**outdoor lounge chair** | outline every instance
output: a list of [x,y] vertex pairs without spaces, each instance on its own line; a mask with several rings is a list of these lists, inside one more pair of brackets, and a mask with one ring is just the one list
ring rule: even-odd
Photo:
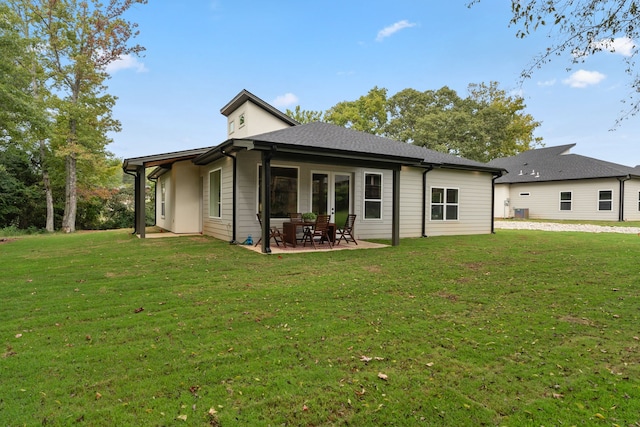
[[353,235],[354,227],[356,216],[355,214],[349,214],[344,224],[343,228],[337,230],[336,235],[340,237],[337,240],[336,244],[339,244],[343,239],[347,244],[350,241],[354,242],[356,245],[358,244],[356,240]]
[[[269,238],[274,240],[277,246],[280,246],[281,242],[286,249],[286,243],[280,230],[276,226],[271,226],[269,232]],[[256,214],[258,220],[260,224],[261,231],[263,227],[260,214]],[[260,237],[254,246],[260,244],[262,237]],[[262,232],[261,235],[262,236]]]
[[330,215],[318,215],[314,226],[307,229],[306,228],[303,241],[303,245],[306,246],[307,241],[309,241],[315,249],[316,248],[315,241],[317,237],[320,243],[327,241],[331,250],[333,247],[333,245],[329,235],[329,229]]

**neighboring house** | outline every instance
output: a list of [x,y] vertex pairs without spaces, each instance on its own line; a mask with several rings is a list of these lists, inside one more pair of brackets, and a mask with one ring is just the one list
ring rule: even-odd
[[640,220],[640,167],[630,167],[570,153],[575,144],[564,145],[527,151],[515,156],[492,160],[489,165],[508,170],[507,174],[497,179],[495,184],[494,216],[502,218],[562,219],[573,220],[598,220],[619,221]]
[[[255,213],[261,213],[266,230],[270,224],[280,226],[290,212],[330,213],[339,226],[349,212],[357,215],[355,232],[358,239],[376,238],[389,239],[397,246],[401,237],[492,233],[493,229],[492,197],[494,179],[504,171],[500,168],[326,123],[300,124],[244,89],[220,111],[228,120],[228,139],[215,147],[126,159],[122,169],[136,177],[136,233],[144,237],[144,189],[146,168],[155,167],[148,177],[156,182],[156,225],[175,233],[198,232],[231,241],[244,241],[249,234],[257,238],[262,234]],[[269,241],[263,237],[263,252],[269,252]]]

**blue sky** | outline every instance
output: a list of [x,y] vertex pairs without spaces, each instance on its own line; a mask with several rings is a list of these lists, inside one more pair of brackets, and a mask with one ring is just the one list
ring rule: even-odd
[[497,81],[501,88],[522,96],[527,106],[526,112],[542,123],[536,132],[547,146],[577,143],[571,152],[631,166],[640,165],[639,117],[626,120],[615,131],[610,131],[625,105],[620,102],[630,93],[629,80],[624,70],[625,43],[621,43],[616,52],[586,58],[584,63],[571,65],[569,57],[555,59],[520,85],[520,74],[549,43],[547,32],[540,32],[527,39],[517,39],[516,28],[509,27],[510,0],[486,0],[469,9],[466,0],[432,1],[326,0],[322,2],[201,0],[150,0],[148,5],[136,6],[125,17],[139,24],[140,35],[134,40],[147,48],[142,58],[126,58],[110,67],[109,92],[119,98],[113,113],[124,128],[107,148],[120,159],[217,145],[226,139],[226,120],[219,110],[243,88],[284,111],[297,105],[306,110],[326,110],[341,101],[355,100],[376,86],[386,88],[390,96],[407,87],[422,91],[449,87],[466,97],[468,84]]

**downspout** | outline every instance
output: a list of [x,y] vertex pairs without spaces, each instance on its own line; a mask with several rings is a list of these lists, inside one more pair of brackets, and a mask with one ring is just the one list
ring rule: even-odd
[[237,158],[227,153],[224,150],[220,152],[225,156],[231,158],[233,163],[232,172],[233,189],[232,194],[232,238],[229,244],[237,244],[237,234],[236,236],[237,224]]
[[623,223],[624,219],[624,197],[625,181],[629,180],[631,178],[628,176],[622,178],[618,178],[620,183],[619,192],[619,216],[618,221]]
[[491,234],[495,234],[495,181],[502,176],[501,172],[498,173],[493,175],[492,180],[491,206]]
[[426,218],[427,200],[427,179],[426,177],[427,173],[434,169],[432,165],[424,170],[423,175],[423,187],[422,210],[422,237],[428,237],[426,233],[426,222],[427,216]]

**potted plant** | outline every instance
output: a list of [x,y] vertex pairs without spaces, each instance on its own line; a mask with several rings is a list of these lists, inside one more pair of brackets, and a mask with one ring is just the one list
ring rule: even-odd
[[316,220],[317,216],[315,213],[311,212],[306,212],[308,213],[303,213],[302,216],[303,221],[308,222],[313,222]]

